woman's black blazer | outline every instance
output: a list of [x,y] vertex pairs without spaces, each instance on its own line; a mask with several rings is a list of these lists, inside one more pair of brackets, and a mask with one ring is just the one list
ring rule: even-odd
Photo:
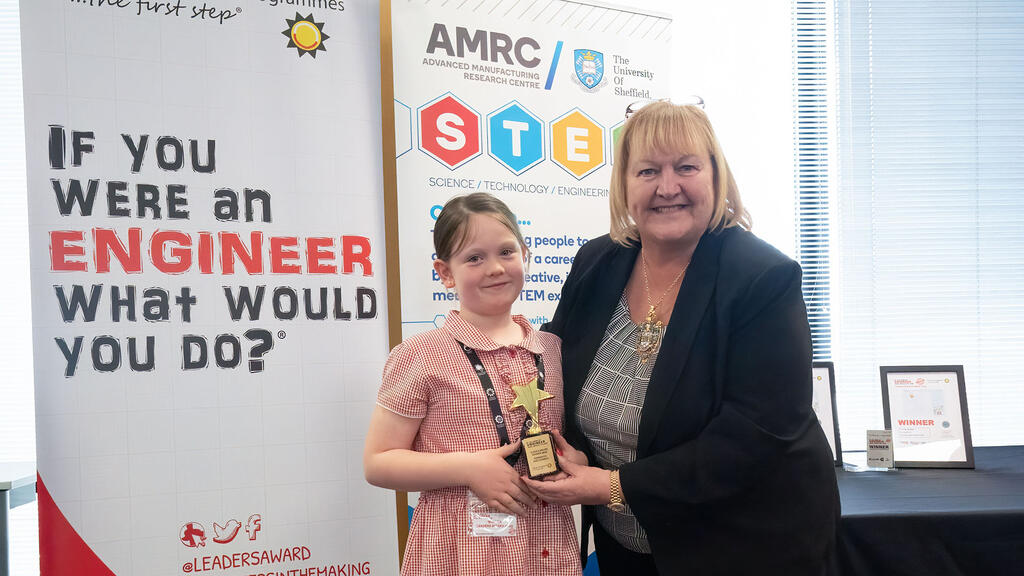
[[[647,533],[656,564],[661,574],[819,574],[834,541],[839,505],[833,460],[826,439],[811,408],[811,342],[806,310],[801,291],[801,269],[796,263],[746,230],[734,227],[702,236],[684,278],[651,377],[641,414],[636,461],[621,467],[620,476],[626,501]],[[562,337],[566,438],[595,461],[576,423],[575,404],[600,342],[639,253],[639,245],[623,248],[604,235],[587,243],[577,253],[553,319],[544,328]],[[584,506],[584,535],[593,516]]]

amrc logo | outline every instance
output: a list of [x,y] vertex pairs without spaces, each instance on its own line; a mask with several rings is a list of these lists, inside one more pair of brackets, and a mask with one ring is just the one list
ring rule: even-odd
[[517,64],[525,68],[533,68],[539,65],[541,60],[533,55],[540,47],[539,43],[533,38],[525,36],[514,40],[506,34],[481,30],[471,31],[464,27],[456,27],[454,43],[446,25],[439,23],[435,23],[425,53],[435,54],[439,49],[450,57],[465,58],[467,53],[479,55],[480,60],[498,63],[499,57],[508,65]]

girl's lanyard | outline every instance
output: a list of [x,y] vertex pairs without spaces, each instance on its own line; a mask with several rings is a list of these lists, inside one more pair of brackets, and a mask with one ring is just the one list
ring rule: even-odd
[[[460,346],[472,365],[480,381],[486,396],[501,446],[511,443],[500,404],[495,391],[493,383],[475,351],[460,341]],[[535,364],[538,371],[538,389],[543,390],[545,373],[543,361],[541,355],[533,353]],[[520,455],[521,449],[506,457],[506,461],[510,466],[514,466]],[[520,437],[525,437],[528,430],[533,424],[529,417],[524,422]]]

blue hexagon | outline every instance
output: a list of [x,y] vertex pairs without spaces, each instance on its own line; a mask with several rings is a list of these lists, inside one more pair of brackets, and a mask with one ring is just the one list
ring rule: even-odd
[[488,115],[487,121],[488,131],[488,153],[501,164],[518,176],[543,161],[545,154],[543,122],[515,100]]

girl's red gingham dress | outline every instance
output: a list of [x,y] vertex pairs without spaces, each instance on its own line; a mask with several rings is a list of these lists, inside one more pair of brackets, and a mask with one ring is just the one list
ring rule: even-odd
[[[393,349],[386,364],[377,404],[399,415],[422,420],[412,449],[422,452],[476,451],[497,448],[499,441],[481,384],[457,340],[476,350],[494,384],[512,442],[518,441],[526,415],[524,409],[508,410],[515,397],[511,386],[525,384],[538,375],[532,354],[541,353],[545,367],[545,389],[556,397],[541,403],[539,419],[544,430],[562,429],[563,407],[560,339],[552,334],[536,332],[522,315],[512,316],[527,335],[519,345],[499,346],[452,310],[442,328],[414,336]],[[569,506],[551,505],[539,506],[519,519],[515,537],[475,537],[467,534],[466,506],[467,487],[456,486],[422,492],[415,509],[401,572],[403,576],[432,575],[578,576],[581,571],[574,523]],[[527,474],[521,458],[516,467],[521,476]]]

